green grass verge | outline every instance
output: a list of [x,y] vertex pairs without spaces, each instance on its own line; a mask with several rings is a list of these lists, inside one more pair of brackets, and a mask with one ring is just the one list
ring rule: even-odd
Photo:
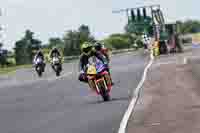
[[[26,68],[30,68],[33,66],[30,64],[28,65],[21,65],[17,66],[7,67],[1,68],[0,66],[0,75],[12,74],[16,72],[16,70]],[[117,54],[129,52],[134,52],[138,50],[136,50],[130,49],[132,50],[125,51],[121,50],[123,51],[113,52],[113,54]],[[71,62],[75,60],[79,59],[79,56],[75,57],[69,59],[67,59],[63,62],[67,63]],[[11,58],[8,60],[14,63],[14,59],[12,58]]]
[[31,65],[18,65],[20,66],[16,66],[8,67],[0,68],[0,75],[7,74],[11,74],[15,72],[16,72],[16,70],[24,68],[30,68],[33,66]]

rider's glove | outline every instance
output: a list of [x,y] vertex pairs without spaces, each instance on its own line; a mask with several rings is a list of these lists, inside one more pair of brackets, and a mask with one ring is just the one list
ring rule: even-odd
[[108,68],[108,64],[106,63],[103,65],[107,68]]
[[85,73],[82,69],[80,72],[80,74],[84,74]]

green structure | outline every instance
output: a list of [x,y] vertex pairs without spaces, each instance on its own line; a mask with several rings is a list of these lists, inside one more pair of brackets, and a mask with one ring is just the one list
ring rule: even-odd
[[122,9],[117,11],[113,11],[113,13],[117,13],[126,12],[128,20],[128,23],[126,27],[126,31],[130,33],[134,33],[138,35],[145,33],[150,36],[155,36],[155,38],[160,38],[160,33],[165,31],[165,24],[163,14],[160,8],[160,5],[153,5],[149,6],[145,6],[141,7],[133,8]]
[[[160,5],[151,5],[149,6],[145,6],[141,7],[133,8],[122,9],[117,11],[113,11],[113,13],[117,13],[126,12],[128,20],[128,23],[125,28],[126,32],[131,33],[133,33],[140,36],[141,35],[144,33],[151,37],[155,38],[155,40],[159,42],[159,50],[161,54],[164,54],[168,52],[167,45],[169,45],[171,49],[176,49],[178,45],[181,46],[178,43],[179,38],[177,38],[177,24],[167,24],[166,26],[162,11],[161,10]],[[179,51],[181,51],[179,47]],[[166,43],[169,42],[171,43]]]

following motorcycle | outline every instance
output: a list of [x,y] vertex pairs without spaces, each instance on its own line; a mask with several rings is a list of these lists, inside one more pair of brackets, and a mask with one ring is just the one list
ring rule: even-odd
[[61,68],[62,68],[61,64],[62,66],[61,61],[59,58],[60,57],[53,57],[52,60],[52,65],[53,69],[56,73],[56,76],[60,76],[60,74],[62,70]]
[[112,87],[111,77],[110,76],[108,72],[108,68],[100,61],[96,59],[96,61],[92,63],[89,63],[87,66],[87,73],[86,73],[87,75],[89,87],[94,91],[96,91],[97,95],[101,95],[104,101],[109,101],[110,99],[110,94]]

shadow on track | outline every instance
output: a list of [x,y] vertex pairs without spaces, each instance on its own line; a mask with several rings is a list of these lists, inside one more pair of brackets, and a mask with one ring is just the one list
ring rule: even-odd
[[89,102],[87,103],[90,104],[99,104],[108,103],[116,101],[127,101],[131,98],[127,97],[122,97],[120,98],[111,98],[111,100],[110,101],[106,101],[106,102],[102,100],[95,101]]

